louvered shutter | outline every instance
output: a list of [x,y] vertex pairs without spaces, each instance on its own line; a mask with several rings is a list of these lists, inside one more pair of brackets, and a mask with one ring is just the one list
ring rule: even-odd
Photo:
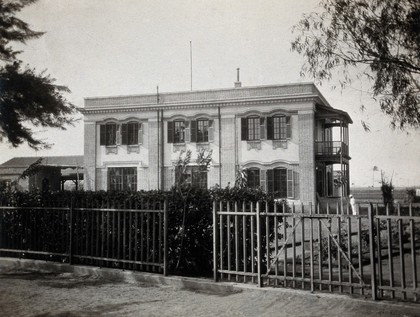
[[266,118],[262,117],[260,119],[260,139],[262,140],[266,139],[266,134],[265,123],[265,119]]
[[121,124],[121,144],[123,145],[127,145],[128,143],[128,124],[124,123],[126,124]]
[[143,124],[139,123],[138,128],[139,126],[138,133],[138,144],[143,144]]
[[248,140],[248,122],[247,118],[241,118],[241,140]]
[[291,137],[292,132],[291,129],[291,118],[289,115],[287,118],[286,116],[286,120],[287,134],[287,138],[290,139]]
[[273,117],[267,117],[267,139],[269,140],[273,140],[274,138],[274,130],[273,121]]
[[100,125],[100,145],[106,145],[106,125]]
[[115,125],[116,133],[116,144],[119,145],[121,144],[121,126],[119,125]]
[[168,121],[167,124],[167,131],[168,143],[174,143],[174,122],[172,121]]
[[267,187],[266,185],[267,179],[266,177],[267,171],[263,170],[260,170],[260,187],[265,191]]
[[190,120],[190,134],[191,136],[190,141],[193,142],[197,142],[197,122],[196,120],[192,120],[191,122]]
[[293,198],[294,196],[294,189],[293,174],[293,170],[288,169],[287,172],[287,197],[289,198]]
[[275,189],[274,188],[274,171],[273,169],[269,169],[268,171],[267,169],[267,192],[272,193],[273,193]]
[[214,122],[213,120],[209,120],[208,137],[208,142],[213,142],[214,140]]

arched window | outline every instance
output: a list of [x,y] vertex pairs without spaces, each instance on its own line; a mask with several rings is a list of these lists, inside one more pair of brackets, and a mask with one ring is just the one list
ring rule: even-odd
[[256,168],[250,168],[246,170],[247,172],[247,186],[251,188],[256,188],[260,187],[260,169]]
[[116,143],[117,137],[116,139],[117,131],[117,124],[112,122],[100,125],[100,145],[104,145],[108,146],[112,145],[116,145]]

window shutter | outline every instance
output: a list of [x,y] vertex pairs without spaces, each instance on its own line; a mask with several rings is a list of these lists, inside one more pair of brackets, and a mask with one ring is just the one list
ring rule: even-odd
[[213,120],[209,120],[208,137],[208,142],[213,142],[214,140],[214,129]]
[[260,186],[265,192],[266,188],[266,184],[267,180],[266,175],[267,172],[264,170],[260,170]]
[[291,137],[291,117],[289,116],[287,116],[286,119],[287,136],[288,139],[292,138]]
[[267,169],[267,192],[272,193],[274,192],[274,171],[273,169],[269,169],[268,171]]
[[277,189],[280,193],[280,198],[287,198],[287,169],[283,168],[282,168],[277,171],[279,171],[279,175],[278,179],[279,181]]
[[174,122],[172,121],[168,121],[167,124],[168,143],[174,143]]
[[127,145],[128,143],[128,124],[124,123],[126,124],[121,124],[121,144],[123,145]]
[[260,120],[260,139],[262,140],[266,139],[266,135],[265,122],[265,117],[261,117]]
[[191,136],[190,141],[193,142],[197,142],[197,122],[196,120],[192,120],[191,122],[190,120],[190,132]]
[[121,125],[118,125],[117,123],[116,128],[116,144],[119,145],[121,144]]
[[191,137],[189,121],[185,121],[184,124],[184,142],[189,142],[191,141]]
[[293,198],[294,196],[294,189],[293,174],[293,170],[288,169],[287,172],[287,197],[289,198]]
[[138,135],[138,144],[143,144],[143,126],[140,122],[139,124]]
[[106,145],[106,125],[100,125],[100,145]]
[[274,138],[274,132],[273,121],[273,117],[267,117],[267,140],[273,140]]
[[248,140],[248,122],[247,118],[241,118],[241,140]]

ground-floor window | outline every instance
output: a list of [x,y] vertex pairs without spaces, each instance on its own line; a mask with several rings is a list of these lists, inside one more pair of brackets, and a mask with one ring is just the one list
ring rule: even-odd
[[133,191],[137,191],[137,167],[124,167],[122,168],[108,168],[108,190],[116,190],[123,191],[121,190]]
[[247,174],[246,173],[247,179],[247,186],[251,188],[256,188],[260,187],[260,169],[256,168],[251,168],[246,170]]
[[188,166],[185,171],[182,171],[179,167],[176,171],[176,183],[179,184],[192,185],[190,186],[198,187],[203,189],[207,189],[207,170],[203,169],[198,166]]

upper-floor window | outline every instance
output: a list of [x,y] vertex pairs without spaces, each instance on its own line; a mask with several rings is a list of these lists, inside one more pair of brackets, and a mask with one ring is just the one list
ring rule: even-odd
[[105,123],[107,124],[100,125],[100,145],[104,145],[108,146],[112,145],[116,145],[117,141],[117,124],[115,123]]
[[290,116],[278,115],[274,115],[276,116],[268,117],[267,120],[267,139],[272,140],[285,140],[289,138],[291,138],[291,125]]
[[168,121],[168,143],[184,143],[185,141],[185,121],[181,120],[177,120],[175,121]]
[[199,142],[208,142],[209,138],[209,120],[197,120],[197,136],[196,141]]
[[140,143],[139,137],[141,129],[141,123],[133,121],[132,122],[124,123],[121,126],[121,143],[124,145],[136,145]]
[[241,140],[245,140],[250,141],[260,140],[265,138],[265,118],[256,116],[250,116],[252,117],[242,118],[241,121]]
[[251,168],[246,170],[247,174],[247,186],[251,188],[256,188],[260,187],[260,169],[256,168]]

